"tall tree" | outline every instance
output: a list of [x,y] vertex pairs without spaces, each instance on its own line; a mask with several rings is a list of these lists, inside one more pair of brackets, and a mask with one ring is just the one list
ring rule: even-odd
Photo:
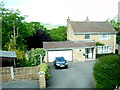
[[116,41],[116,43],[120,45],[120,22],[118,22],[118,18],[116,16],[115,18],[111,20],[107,20],[110,22],[117,32]]
[[48,30],[48,32],[53,41],[66,41],[67,40],[67,36],[66,31],[67,33],[66,28],[65,26],[60,26],[57,28],[53,28],[55,29]]
[[34,35],[32,34],[36,32],[35,31],[33,27],[34,26],[30,26],[32,25],[26,22],[25,21],[25,17],[21,16],[20,15],[20,11],[18,10],[8,9],[4,8],[4,4],[2,3],[0,4],[1,6],[0,10],[2,11],[2,16],[1,14],[2,20],[2,48],[3,50],[7,50],[9,45],[13,39],[14,43],[13,41],[14,45],[15,46],[10,48],[15,48],[23,50],[25,50],[26,46],[27,45],[24,45],[25,40],[23,39],[29,36]]
[[[43,41],[51,41],[51,38],[49,34],[47,33],[46,28],[45,28],[41,26],[40,28],[36,28],[35,32],[36,30],[36,33],[34,35],[27,38],[26,39],[26,44],[28,47],[28,49],[35,48],[43,48]],[[35,26],[36,26],[36,25],[35,24]]]

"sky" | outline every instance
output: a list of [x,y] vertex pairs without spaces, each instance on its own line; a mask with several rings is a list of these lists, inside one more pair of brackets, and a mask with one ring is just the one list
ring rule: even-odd
[[72,21],[85,21],[85,20],[88,16],[90,22],[91,21],[106,21],[108,19],[112,19],[118,15],[118,3],[120,0],[3,0],[4,3],[6,8],[13,8],[14,10],[19,9],[21,11],[21,15],[28,15],[28,17],[26,17],[26,20],[27,22],[34,21],[46,23],[57,25],[58,24],[65,24],[67,23],[66,20],[69,16]]

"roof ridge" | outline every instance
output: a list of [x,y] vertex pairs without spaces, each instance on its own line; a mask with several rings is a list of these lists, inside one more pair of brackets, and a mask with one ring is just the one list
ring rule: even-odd
[[110,23],[106,21],[88,21],[90,22],[82,21],[71,21],[69,22],[74,22],[87,23]]

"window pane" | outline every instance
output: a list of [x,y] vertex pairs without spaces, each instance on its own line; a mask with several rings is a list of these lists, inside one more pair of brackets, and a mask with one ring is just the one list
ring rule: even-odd
[[90,39],[90,34],[85,34],[85,39]]
[[110,37],[110,35],[108,34],[100,34],[100,38],[103,39],[109,39]]

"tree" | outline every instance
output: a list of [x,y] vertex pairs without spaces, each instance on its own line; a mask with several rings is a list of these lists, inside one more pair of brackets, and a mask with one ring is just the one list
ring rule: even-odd
[[110,20],[107,21],[110,22],[117,32],[117,33],[116,36],[117,34],[116,39],[116,43],[120,45],[120,23],[118,22],[118,18],[116,16],[114,19]]
[[23,50],[26,50],[26,45],[24,45],[25,40],[23,39],[29,36],[33,35],[34,31],[35,33],[33,26],[32,26],[28,23],[24,21],[25,19],[25,17],[21,16],[20,15],[20,11],[18,10],[8,9],[4,8],[4,4],[2,3],[0,3],[1,7],[0,9],[2,12],[2,16],[1,14],[2,20],[2,49],[4,50],[8,50],[8,47],[11,39],[15,40],[14,41],[13,44],[14,42],[14,46],[13,50],[15,48]]
[[[34,23],[34,26],[38,28],[35,28],[35,32],[36,32],[34,35],[26,38],[26,43],[25,43],[28,47],[29,51],[31,48],[43,48],[43,41],[51,41],[50,35],[47,33],[46,28],[44,28],[44,26],[40,25],[40,23],[38,24],[38,22],[32,22],[32,25]],[[36,25],[37,24],[37,25]]]
[[53,41],[66,41],[67,39],[67,35],[66,31],[67,33],[66,28],[65,26],[60,26],[57,28],[55,28],[51,30],[48,30],[48,32]]

